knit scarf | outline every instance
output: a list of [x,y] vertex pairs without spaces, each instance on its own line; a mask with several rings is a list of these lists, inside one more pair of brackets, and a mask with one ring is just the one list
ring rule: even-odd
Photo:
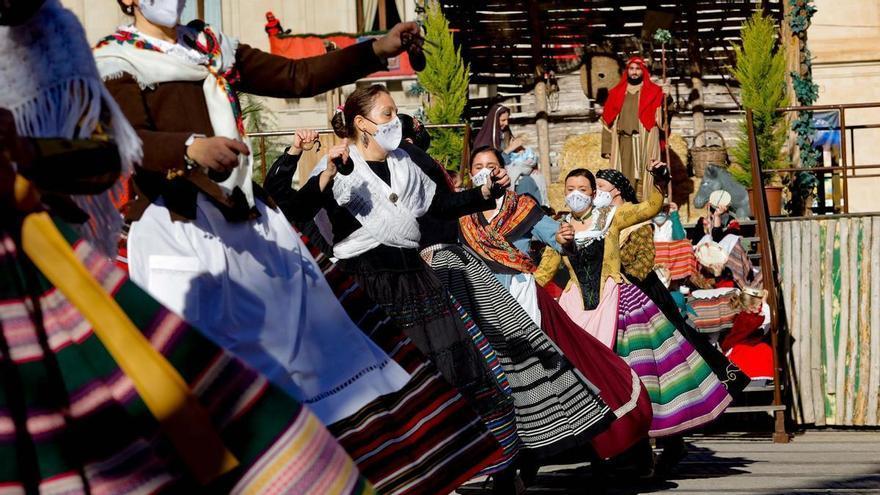
[[497,215],[485,226],[479,217],[482,212],[463,217],[459,220],[461,233],[463,238],[469,247],[485,258],[522,273],[532,273],[538,268],[532,259],[525,253],[516,248],[508,238],[513,234],[529,230],[542,218],[543,214],[536,201],[527,195],[518,195],[508,190],[505,194],[504,200]]
[[74,14],[61,6],[59,0],[48,0],[31,20],[19,26],[0,28],[0,106],[14,113],[17,131],[21,136],[78,139],[89,139],[99,134],[106,134],[118,147],[123,167],[120,181],[106,192],[98,195],[75,195],[71,198],[89,217],[89,221],[78,228],[80,234],[107,255],[116,254],[116,242],[123,222],[113,203],[123,191],[123,185],[133,167],[142,157],[141,142],[99,77],[82,27]]
[[[144,35],[132,26],[122,26],[114,33],[99,42],[94,52],[99,72],[104,80],[119,78],[126,74],[132,75],[143,89],[154,87],[158,84],[175,81],[203,81],[203,90],[214,135],[243,141],[250,147],[243,122],[240,105],[232,85],[238,77],[234,64],[238,41],[215,32],[208,25],[199,30],[186,26],[178,26],[178,43],[171,43]],[[239,155],[239,165],[226,180],[219,184],[225,193],[231,196],[239,188],[250,206],[254,206],[252,179],[253,154]]]

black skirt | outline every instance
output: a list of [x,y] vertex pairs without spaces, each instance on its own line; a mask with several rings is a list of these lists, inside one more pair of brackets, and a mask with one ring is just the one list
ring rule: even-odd
[[[481,417],[504,449],[504,460],[487,471],[497,471],[512,464],[522,445],[516,431],[514,402],[506,379],[491,348],[470,317],[443,286],[415,249],[404,249],[381,246],[352,259],[339,261],[338,267],[352,276],[370,298],[386,312],[410,339],[437,367],[445,379],[460,391]],[[491,359],[497,361],[493,369]]]

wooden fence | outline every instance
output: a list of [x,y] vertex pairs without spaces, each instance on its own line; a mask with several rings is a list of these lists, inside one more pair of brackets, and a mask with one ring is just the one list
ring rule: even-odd
[[847,215],[804,219],[779,219],[772,222],[789,325],[794,341],[792,348],[794,367],[792,371],[795,385],[795,416],[801,423],[822,426],[880,426],[878,403],[880,399],[880,214],[860,216]]

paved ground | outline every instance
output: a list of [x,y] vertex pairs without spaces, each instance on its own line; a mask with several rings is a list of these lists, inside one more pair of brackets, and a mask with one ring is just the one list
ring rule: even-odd
[[[789,444],[774,444],[765,438],[750,438],[738,436],[714,436],[689,439],[689,454],[666,481],[641,482],[637,480],[615,479],[605,494],[610,495],[629,495],[645,493],[751,495],[839,494],[846,495],[880,494],[880,432],[824,431],[811,432],[798,436]],[[527,490],[528,495],[599,494],[587,464],[563,466],[548,466],[541,469],[536,485]],[[482,490],[483,483],[476,481],[460,489],[458,493],[464,495],[489,494],[490,490]]]

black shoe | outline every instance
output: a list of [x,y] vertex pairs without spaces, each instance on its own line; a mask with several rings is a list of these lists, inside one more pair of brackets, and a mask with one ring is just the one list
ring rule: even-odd
[[663,448],[662,452],[658,457],[655,470],[658,476],[665,476],[672,472],[675,467],[687,456],[687,446],[682,437],[673,437],[663,442]]

